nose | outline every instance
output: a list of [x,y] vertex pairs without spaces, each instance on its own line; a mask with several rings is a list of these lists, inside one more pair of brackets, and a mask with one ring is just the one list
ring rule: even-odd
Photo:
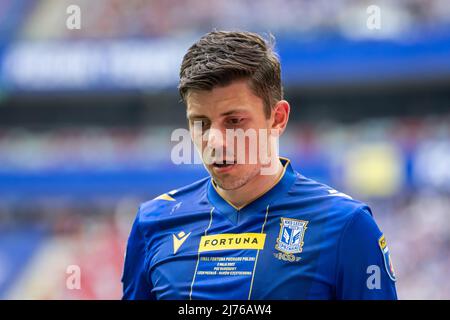
[[225,139],[224,133],[222,129],[220,127],[212,126],[211,126],[207,132],[207,146],[212,149],[221,149],[224,147],[225,143],[224,139]]

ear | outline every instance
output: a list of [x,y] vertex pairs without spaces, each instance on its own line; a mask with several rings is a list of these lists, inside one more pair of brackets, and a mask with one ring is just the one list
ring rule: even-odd
[[272,111],[272,125],[271,129],[279,130],[278,131],[280,136],[284,131],[287,125],[289,118],[290,111],[290,107],[289,103],[285,100],[280,100],[275,106]]

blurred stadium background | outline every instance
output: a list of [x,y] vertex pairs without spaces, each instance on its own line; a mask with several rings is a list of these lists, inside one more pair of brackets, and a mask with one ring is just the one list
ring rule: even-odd
[[[207,175],[201,165],[175,166],[170,161],[172,129],[186,126],[184,109],[176,90],[178,69],[184,50],[201,35],[213,29],[241,29],[276,35],[276,49],[281,57],[286,95],[293,109],[290,125],[281,143],[281,154],[290,157],[296,168],[305,175],[327,183],[371,205],[378,223],[387,236],[398,278],[397,286],[400,299],[450,299],[450,123],[450,2],[446,0],[403,0],[387,1],[337,0],[330,1],[284,0],[236,1],[120,0],[0,0],[0,299],[115,299],[121,296],[120,280],[126,239],[139,203]],[[67,8],[71,3],[81,7],[81,30],[66,29]],[[367,7],[374,4],[381,8],[381,30],[370,30],[366,27]],[[67,268],[70,264],[81,267],[81,290],[66,289]]]

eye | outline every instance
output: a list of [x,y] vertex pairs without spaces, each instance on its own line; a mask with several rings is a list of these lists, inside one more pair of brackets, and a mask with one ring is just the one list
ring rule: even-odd
[[227,120],[228,124],[236,126],[234,125],[238,125],[242,123],[244,119],[242,118],[231,118]]
[[200,124],[201,126],[201,128],[205,128],[209,126],[209,121],[206,119],[196,119],[192,121],[191,120],[191,125],[195,126],[197,123],[197,125]]
[[208,120],[203,120],[201,121],[202,123],[202,128],[204,128],[209,127],[210,123]]

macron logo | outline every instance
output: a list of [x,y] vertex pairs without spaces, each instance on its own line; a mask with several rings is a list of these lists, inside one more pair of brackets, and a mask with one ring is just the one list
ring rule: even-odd
[[185,234],[182,230],[181,232],[177,234],[178,235],[173,234],[173,245],[174,253],[175,255],[181,246],[189,236],[192,233]]

